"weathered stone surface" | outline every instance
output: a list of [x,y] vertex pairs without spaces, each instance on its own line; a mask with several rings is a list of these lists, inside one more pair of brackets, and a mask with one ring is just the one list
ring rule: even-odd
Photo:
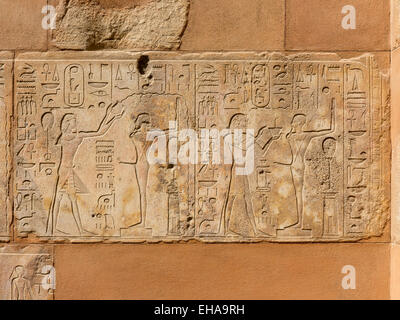
[[13,87],[12,73],[13,63],[13,54],[9,52],[0,52],[0,132],[0,210],[0,241],[7,241],[10,237],[10,227],[12,219],[11,214],[11,206],[8,200],[9,189],[8,185],[12,160],[11,159],[12,156],[10,150],[10,124],[9,117],[12,113]]
[[189,4],[189,0],[157,0],[135,1],[128,3],[128,1],[86,0],[58,0],[56,26],[52,33],[52,44],[61,49],[96,49],[109,48],[132,49],[176,49],[180,47],[181,37],[186,27]]
[[[15,67],[14,208],[17,236],[22,237],[32,233],[45,240],[98,241],[167,241],[197,239],[208,241],[329,241],[354,240],[380,235],[389,218],[390,157],[388,79],[379,69],[371,54],[347,60],[326,54],[303,54],[290,56],[262,53],[190,54],[157,53],[84,53],[21,54],[17,57]],[[226,154],[223,141],[233,129],[249,129],[245,135],[255,140],[242,146],[238,140],[229,148],[238,148],[249,156],[254,149],[254,168],[245,175],[237,174],[243,167],[238,160],[217,164],[203,159],[204,154],[219,155],[222,160]],[[177,165],[172,163],[174,144],[182,157],[188,144],[186,137],[176,142],[176,135],[186,129],[194,129],[200,145],[209,145],[209,150],[197,153],[204,163],[186,164],[179,156]],[[168,141],[169,163],[148,163],[146,156],[153,144],[146,141],[146,135],[153,129],[163,130]],[[207,141],[202,133],[206,129],[220,130],[219,140]]]
[[46,300],[53,299],[55,287],[55,273],[53,265],[53,255],[52,248],[40,246],[8,246],[0,247],[0,300]]

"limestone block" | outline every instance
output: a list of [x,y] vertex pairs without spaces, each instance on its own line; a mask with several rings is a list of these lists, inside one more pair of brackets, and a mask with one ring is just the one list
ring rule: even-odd
[[19,238],[34,234],[42,240],[94,242],[175,241],[195,239],[214,242],[267,241],[352,241],[381,235],[389,219],[390,195],[390,117],[388,79],[371,55],[342,59],[334,54],[301,54],[286,56],[276,53],[189,53],[185,54],[154,52],[53,53],[22,53],[15,61],[14,146],[14,209],[16,233]]
[[395,300],[399,300],[400,298],[400,288],[398,284],[399,283],[400,275],[399,271],[400,255],[400,249],[398,244],[392,243],[391,246],[391,252],[390,256],[391,260],[390,279],[391,287],[390,285],[391,299]]
[[400,18],[400,1],[398,0],[391,0],[391,41],[392,49],[396,49],[399,47],[400,41],[400,21],[399,16]]
[[191,0],[187,27],[182,37],[182,44],[180,49],[185,50],[197,50],[201,51],[214,50],[283,50],[285,39],[285,0],[237,0],[233,1],[229,0]]
[[391,90],[392,118],[391,135],[392,133],[392,166],[391,170],[392,174],[392,190],[391,233],[392,241],[398,244],[400,239],[400,195],[399,191],[400,185],[399,183],[400,179],[400,145],[399,141],[400,131],[399,133],[400,128],[399,124],[400,118],[399,106],[400,102],[400,96],[398,88],[400,79],[400,51],[397,49],[392,52],[391,67]]
[[[374,299],[388,299],[390,287],[389,274],[391,252],[389,243],[313,244],[270,244],[266,243],[249,245],[237,244],[221,244],[205,245],[192,243],[178,244],[137,245],[133,248],[129,245],[63,245],[55,247],[57,278],[56,299],[152,299],[167,300],[174,299],[215,300],[226,299],[230,300],[251,299],[259,300],[270,299],[274,300],[285,299],[337,299],[341,300]],[[346,275],[342,273],[343,267],[350,265],[355,268],[355,290],[344,290],[341,283]]]
[[11,245],[0,247],[0,300],[50,300],[54,298],[55,282],[55,274],[52,248],[41,246],[18,246]]
[[57,12],[55,29],[51,31],[52,45],[61,49],[118,49],[146,49],[151,50],[176,49],[180,47],[181,38],[186,26],[189,7],[189,0],[150,0],[134,1],[82,0],[61,0],[53,2]]
[[10,148],[10,126],[11,122],[9,119],[12,112],[13,90],[12,70],[13,66],[13,54],[9,52],[0,52],[0,132],[0,210],[0,241],[7,241],[10,237],[10,226],[12,222],[11,211],[11,205],[8,199],[9,189],[8,185],[10,176],[10,170],[12,162],[11,158],[12,156]]
[[47,50],[47,30],[42,27],[42,21],[45,16],[42,12],[42,10],[47,4],[47,0],[0,0],[0,25],[1,29],[0,46],[0,50]]
[[[350,50],[375,51],[390,50],[390,0],[354,0],[350,1],[342,0],[329,1],[323,0],[286,0],[286,50],[320,50],[327,51]],[[354,21],[347,20],[348,16],[354,18]],[[346,28],[343,28],[343,22]],[[346,29],[349,25],[350,29]]]

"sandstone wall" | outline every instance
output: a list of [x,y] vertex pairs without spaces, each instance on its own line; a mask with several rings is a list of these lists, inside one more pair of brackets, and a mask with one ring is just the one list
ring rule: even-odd
[[[0,24],[3,31],[0,40],[0,113],[1,121],[0,204],[0,297],[7,299],[27,298],[44,299],[383,299],[398,298],[398,225],[396,89],[398,42],[398,1],[382,0],[251,0],[0,0]],[[205,140],[202,132],[213,130],[250,129],[251,144],[239,145],[242,151],[254,150],[254,169],[246,175],[238,175],[242,163],[173,163],[171,150],[181,150],[188,141],[178,134],[188,128],[209,148],[198,156],[222,154],[217,140]],[[162,130],[168,140],[168,163],[148,163],[144,157],[151,148],[145,137],[153,129]],[[18,290],[14,281],[21,281],[27,290]]]

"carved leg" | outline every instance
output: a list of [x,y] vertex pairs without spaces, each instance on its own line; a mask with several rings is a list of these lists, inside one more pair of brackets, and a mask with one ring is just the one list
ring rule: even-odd
[[225,219],[224,224],[225,222],[224,231],[225,235],[229,233],[229,226],[232,210],[233,205],[235,198],[235,196],[229,196],[228,198],[228,202],[225,211]]
[[72,213],[78,228],[80,235],[84,234],[85,232],[82,226],[79,210],[78,204],[77,203],[77,199],[76,195],[69,195],[69,198],[71,202],[72,208]]
[[61,201],[63,197],[63,193],[61,192],[57,192],[54,205],[52,216],[53,214],[53,218],[52,233],[54,235],[57,225],[59,213],[60,205]]

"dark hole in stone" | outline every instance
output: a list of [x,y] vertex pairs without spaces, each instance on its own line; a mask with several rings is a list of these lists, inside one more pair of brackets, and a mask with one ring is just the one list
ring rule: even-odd
[[137,61],[137,68],[140,74],[144,75],[146,71],[147,65],[148,67],[149,57],[146,55],[141,55]]

